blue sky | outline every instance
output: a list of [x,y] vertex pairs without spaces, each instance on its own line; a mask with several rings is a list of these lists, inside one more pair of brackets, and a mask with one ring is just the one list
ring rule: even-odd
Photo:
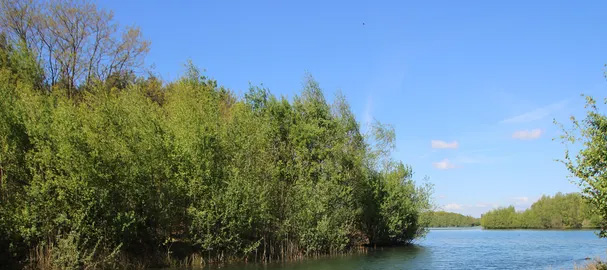
[[320,84],[330,101],[338,90],[345,94],[360,122],[364,124],[373,118],[393,125],[397,135],[397,150],[394,157],[412,165],[419,181],[426,175],[435,186],[435,204],[447,210],[476,216],[496,206],[514,205],[523,210],[543,194],[578,191],[577,187],[566,178],[567,172],[555,159],[562,157],[564,148],[555,138],[560,130],[552,123],[553,119],[565,122],[570,115],[583,116],[583,93],[601,97],[606,97],[607,83],[603,75],[607,61],[607,1],[401,1],[389,2],[369,1],[304,1],[118,1],[100,1],[99,6],[113,10],[120,25],[140,25],[146,38],[153,42],[147,61],[164,80],[174,80],[184,72],[183,64],[189,59],[221,84],[241,94],[252,84],[262,84],[275,94],[292,97],[301,90],[305,72],[311,73]]

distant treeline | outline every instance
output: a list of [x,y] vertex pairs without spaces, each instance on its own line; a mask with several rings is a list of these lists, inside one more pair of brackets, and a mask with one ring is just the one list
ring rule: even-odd
[[566,194],[558,193],[553,196],[543,196],[539,200],[532,204],[530,208],[521,212],[517,212],[513,206],[492,210],[482,215],[481,220],[481,224],[484,228],[493,229],[528,228],[541,229],[558,229],[581,228],[596,228],[600,226],[600,217],[592,212],[592,208],[582,197],[579,193],[572,193]]
[[457,213],[442,211],[434,211],[428,213],[429,227],[465,227],[480,226],[480,218],[475,218],[471,216],[467,216]]
[[[54,2],[34,15],[36,8],[27,9],[28,1],[2,1],[4,15],[12,20],[45,18],[51,22],[58,20],[64,24],[41,23],[39,31],[12,32],[23,25],[4,26],[0,41],[0,265],[27,266],[38,269],[111,269],[136,266],[181,264],[193,265],[222,260],[283,260],[310,255],[342,252],[361,245],[404,245],[426,232],[422,214],[430,208],[428,186],[415,184],[411,167],[390,159],[395,137],[393,128],[376,123],[364,135],[344,96],[336,96],[332,103],[327,102],[318,83],[311,78],[306,79],[300,94],[291,99],[274,96],[266,89],[253,87],[241,97],[201,74],[192,64],[180,80],[164,83],[153,76],[139,77],[125,64],[115,67],[116,62],[106,56],[90,55],[83,43],[99,41],[90,37],[78,39],[78,46],[69,46],[72,36],[90,34],[85,30],[59,34],[90,23],[108,23],[103,16],[92,18],[96,7],[89,3],[73,6],[71,1]],[[108,40],[102,49],[128,62],[130,53],[110,48],[119,43]],[[60,46],[41,51],[31,49],[56,40]],[[92,69],[98,58],[108,62]]]

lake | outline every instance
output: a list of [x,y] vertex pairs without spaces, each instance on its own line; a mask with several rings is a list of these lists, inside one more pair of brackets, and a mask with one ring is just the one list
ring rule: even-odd
[[387,248],[371,251],[365,254],[347,255],[306,260],[298,262],[265,265],[251,264],[233,265],[219,268],[225,270],[236,270],[240,269],[253,270],[257,269],[276,270],[344,270],[349,269],[371,270],[404,269],[573,269],[574,265],[580,266],[586,263],[585,257],[595,258],[600,257],[604,259],[607,255],[607,239],[599,239],[593,230],[484,230],[476,228],[467,229],[434,229],[430,231],[425,239],[419,240],[413,246],[394,248]]

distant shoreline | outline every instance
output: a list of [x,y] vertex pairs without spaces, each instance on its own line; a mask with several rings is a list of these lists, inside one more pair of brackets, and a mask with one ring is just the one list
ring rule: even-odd
[[528,230],[533,231],[531,230],[550,231],[567,231],[590,230],[598,230],[601,228],[599,227],[594,227],[572,228],[485,228],[481,226],[467,226],[465,227],[428,227],[429,230],[489,230],[493,231],[504,230]]
[[552,231],[564,231],[573,230],[598,230],[601,228],[599,227],[592,227],[572,228],[524,228],[518,227],[516,228],[482,228],[485,230],[533,230]]
[[462,226],[460,227],[428,227],[429,230],[464,230],[479,229],[483,229],[482,226]]

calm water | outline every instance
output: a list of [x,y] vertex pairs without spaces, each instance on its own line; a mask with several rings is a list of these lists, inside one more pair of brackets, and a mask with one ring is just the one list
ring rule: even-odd
[[281,264],[259,265],[254,264],[226,266],[219,269],[226,270],[254,270],[258,269],[275,270],[344,270],[348,269],[361,270],[409,269],[573,269],[574,265],[584,265],[586,257],[600,257],[604,259],[607,255],[607,239],[598,239],[594,232],[586,230],[576,231],[503,230],[459,229],[452,230],[431,230],[425,239],[419,241],[413,246],[372,251],[366,254],[339,256],[331,258],[311,259],[300,262]]

